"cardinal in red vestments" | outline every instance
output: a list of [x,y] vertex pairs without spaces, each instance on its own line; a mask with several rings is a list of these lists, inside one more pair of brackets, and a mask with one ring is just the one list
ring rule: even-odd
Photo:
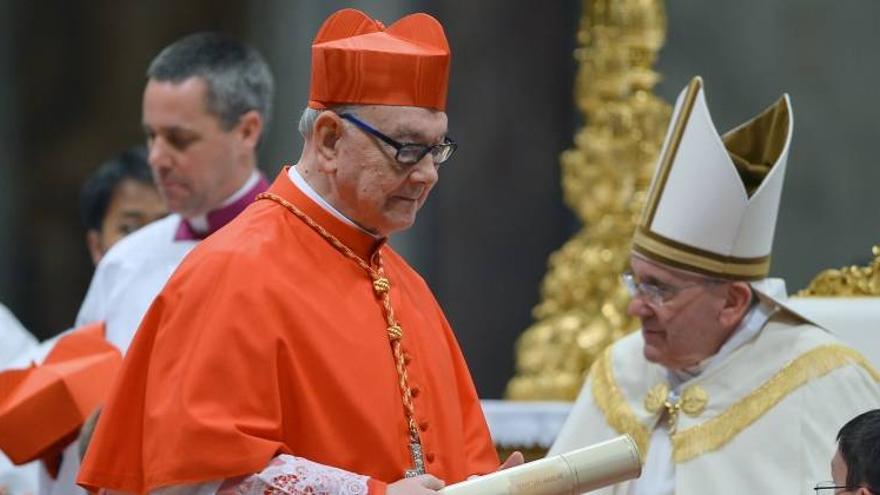
[[469,372],[450,327],[426,283],[386,242],[389,235],[409,227],[438,179],[438,168],[456,151],[456,144],[447,136],[446,95],[451,54],[441,24],[426,14],[412,14],[387,27],[358,11],[346,8],[327,19],[313,42],[311,97],[299,125],[306,142],[299,163],[284,169],[269,190],[228,225],[198,245],[184,261],[149,309],[131,346],[87,452],[78,480],[86,488],[128,492],[371,494],[430,493],[444,485],[500,468]]

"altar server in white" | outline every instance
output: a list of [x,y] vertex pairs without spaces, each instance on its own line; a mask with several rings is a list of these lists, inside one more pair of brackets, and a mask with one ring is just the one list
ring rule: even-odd
[[[38,342],[33,336],[4,305],[0,304],[0,369],[13,365],[37,348]],[[37,473],[38,467],[36,463],[16,468],[4,454],[0,451],[0,494],[11,494],[29,492],[35,492],[37,484]]]
[[20,356],[37,346],[37,341],[33,335],[27,331],[14,315],[4,305],[0,304],[0,366],[4,367],[15,360]]
[[104,320],[108,340],[124,352],[148,307],[184,256],[202,239],[230,221],[269,186],[258,170],[256,150],[269,117],[274,85],[269,67],[257,51],[219,34],[199,33],[182,38],[164,49],[151,63],[143,96],[143,125],[147,138],[149,162],[157,185],[172,214],[141,229],[116,244],[99,263],[76,321],[76,326]]
[[695,78],[678,98],[647,200],[632,243],[631,271],[622,275],[633,296],[628,311],[642,321],[642,329],[613,344],[595,364],[550,454],[557,454],[627,433],[637,441],[645,463],[642,478],[595,492],[605,494],[665,495],[771,493],[778,495],[810,493],[816,480],[827,476],[828,460],[835,450],[834,433],[851,417],[880,405],[880,376],[858,352],[842,344],[836,337],[785,307],[785,286],[781,280],[767,278],[774,232],[792,133],[792,111],[787,94],[750,121],[720,136],[711,121],[700,78]]
[[[246,208],[269,184],[257,168],[257,148],[270,117],[274,86],[272,74],[263,57],[255,50],[224,35],[213,33],[197,33],[184,37],[165,48],[150,64],[143,96],[142,121],[147,140],[148,158],[158,189],[172,214],[142,228],[115,244],[100,261],[76,320],[76,327],[99,321],[104,321],[107,339],[125,353],[147,309],[181,261],[198,242],[222,227]],[[76,441],[65,449],[58,477],[54,480],[43,470],[39,495],[84,495],[85,491],[74,484],[79,465],[79,445]]]

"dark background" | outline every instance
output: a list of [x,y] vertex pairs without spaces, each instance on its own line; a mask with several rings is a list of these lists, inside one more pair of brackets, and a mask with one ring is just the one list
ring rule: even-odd
[[[561,201],[558,154],[568,147],[581,118],[572,101],[575,36],[582,6],[580,1],[341,1],[263,0],[249,2],[96,0],[24,2],[0,0],[0,298],[32,332],[45,339],[71,325],[92,273],[76,208],[80,184],[107,157],[143,139],[140,127],[140,101],[146,65],[160,49],[186,33],[215,29],[237,36],[261,50],[274,70],[277,90],[273,122],[261,153],[261,168],[272,179],[283,164],[296,162],[302,143],[295,126],[307,96],[310,41],[323,19],[335,9],[352,5],[388,23],[411,11],[427,11],[442,20],[454,52],[448,109],[451,133],[461,145],[456,158],[441,170],[441,180],[414,228],[393,241],[431,284],[457,332],[481,395],[498,398],[513,370],[513,340],[529,323],[548,255],[580,227]],[[877,50],[880,45],[880,1],[854,0],[845,3],[814,0],[699,2],[681,0],[668,5],[669,33],[657,67],[664,78],[656,92],[670,101],[694,73],[703,75],[709,104],[719,130],[725,130],[750,117],[787,90],[792,96],[795,119],[794,139],[775,243],[773,274],[787,277],[790,289],[802,288],[819,269],[868,261],[871,244],[878,241],[878,171],[873,145],[878,141]]]

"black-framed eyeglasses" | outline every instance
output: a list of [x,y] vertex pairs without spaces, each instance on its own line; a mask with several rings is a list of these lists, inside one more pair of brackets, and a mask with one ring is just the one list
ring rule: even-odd
[[826,482],[821,482],[815,485],[814,490],[816,494],[823,495],[827,495],[837,493],[837,490],[845,490],[850,492],[854,492],[864,487],[869,493],[877,495],[877,492],[866,486],[854,486],[838,485],[833,481],[824,481]]
[[396,151],[395,159],[400,163],[406,165],[413,165],[421,161],[426,155],[431,154],[434,164],[437,165],[444,163],[453,155],[457,148],[457,144],[450,137],[445,137],[443,142],[439,144],[430,145],[418,143],[401,143],[386,135],[350,113],[342,113],[338,115],[353,124],[363,131],[372,135],[395,149]]

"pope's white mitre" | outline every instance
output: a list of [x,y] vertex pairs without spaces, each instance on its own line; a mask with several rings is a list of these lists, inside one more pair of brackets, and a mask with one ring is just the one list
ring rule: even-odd
[[727,279],[754,280],[766,277],[769,270],[771,249],[792,133],[792,115],[788,95],[784,95],[773,105],[754,118],[721,136],[716,131],[707,107],[701,78],[696,77],[678,97],[647,200],[633,240],[633,250],[646,257],[671,266]]

